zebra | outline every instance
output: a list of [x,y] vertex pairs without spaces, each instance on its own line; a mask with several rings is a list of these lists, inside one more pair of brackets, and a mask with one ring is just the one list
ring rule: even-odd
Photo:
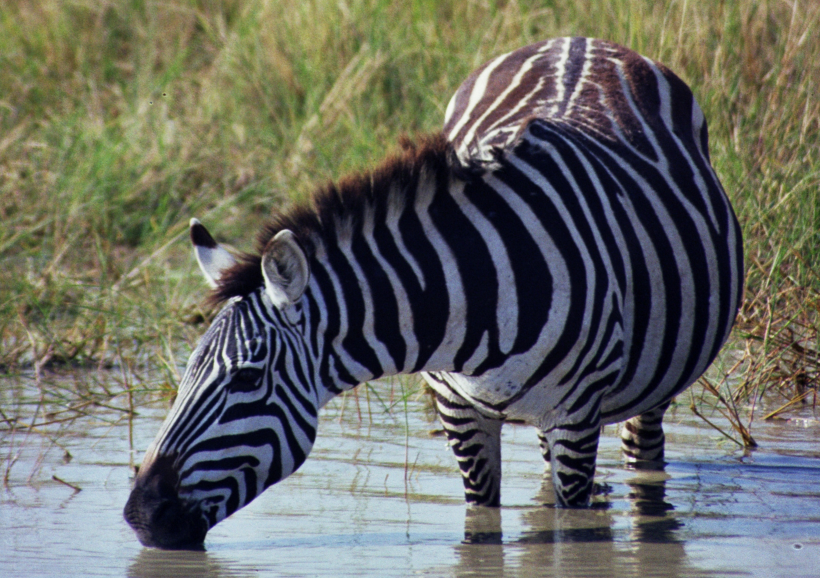
[[551,476],[557,507],[587,507],[592,495],[598,441],[602,425],[626,421],[621,437],[626,462],[663,463],[663,414],[672,399],[702,375],[727,339],[739,307],[743,288],[742,237],[733,209],[710,163],[706,120],[689,87],[666,67],[612,42],[583,38],[560,38],[532,44],[493,59],[471,74],[448,103],[443,131],[401,140],[401,149],[375,167],[318,188],[310,202],[275,213],[259,232],[256,253],[233,254],[217,243],[200,221],[191,219],[190,233],[197,261],[212,288],[210,302],[222,307],[189,359],[172,408],[145,455],[123,514],[144,545],[168,548],[200,547],[208,530],[301,466],[316,438],[319,409],[334,397],[366,381],[395,374],[421,373],[433,391],[438,414],[462,475],[466,502],[475,506],[500,506],[501,459],[500,432],[505,419],[534,425]]

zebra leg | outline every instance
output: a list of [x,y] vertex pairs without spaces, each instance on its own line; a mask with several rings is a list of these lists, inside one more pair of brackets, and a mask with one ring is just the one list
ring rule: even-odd
[[592,492],[600,430],[600,418],[582,424],[558,426],[546,431],[539,431],[542,455],[549,461],[556,501],[558,507],[584,507],[589,505]]
[[439,417],[459,465],[463,480],[466,501],[471,504],[495,507],[500,505],[501,462],[500,439],[502,420],[490,418],[480,413],[464,399],[452,393],[445,397],[436,391],[436,401]]
[[664,446],[665,438],[662,426],[663,415],[671,402],[666,402],[661,406],[632,418],[625,422],[621,431],[621,446],[626,462],[630,464],[641,462],[654,462],[662,465],[664,458]]

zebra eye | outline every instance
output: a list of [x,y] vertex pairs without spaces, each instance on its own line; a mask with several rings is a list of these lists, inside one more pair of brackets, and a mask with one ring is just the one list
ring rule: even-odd
[[248,367],[238,370],[232,377],[228,385],[229,391],[233,393],[240,392],[251,392],[256,390],[259,386],[264,373],[262,369]]

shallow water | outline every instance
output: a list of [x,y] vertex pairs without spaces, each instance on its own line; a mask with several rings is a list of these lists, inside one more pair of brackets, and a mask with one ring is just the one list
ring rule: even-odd
[[[303,468],[208,533],[205,552],[166,552],[143,548],[120,514],[130,491],[130,461],[139,462],[167,409],[144,406],[132,425],[134,453],[129,448],[129,424],[115,412],[100,411],[97,418],[74,422],[68,431],[36,433],[0,431],[0,469],[4,474],[15,456],[6,487],[0,487],[0,576],[141,576],[554,576],[819,576],[820,569],[820,423],[808,408],[788,421],[757,423],[752,431],[761,447],[745,457],[682,407],[672,411],[666,419],[668,464],[663,472],[632,471],[623,467],[614,427],[608,427],[600,445],[597,481],[602,489],[593,509],[582,511],[557,510],[542,504],[552,502],[551,488],[541,482],[543,469],[534,430],[521,426],[504,426],[502,509],[467,509],[453,456],[418,401],[386,414],[371,392],[369,416],[364,389],[359,395],[361,418],[353,395],[325,409],[315,449]],[[389,398],[391,385],[375,384],[383,400]],[[54,479],[52,475],[82,489],[78,492]]]

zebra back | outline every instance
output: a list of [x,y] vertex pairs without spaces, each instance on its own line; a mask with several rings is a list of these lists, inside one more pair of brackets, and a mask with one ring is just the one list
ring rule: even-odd
[[703,115],[688,86],[666,67],[619,45],[606,41],[583,38],[560,38],[537,43],[494,58],[472,73],[459,88],[450,101],[445,114],[444,133],[453,144],[461,161],[467,165],[490,162],[502,151],[511,148],[532,119],[544,119],[552,123],[573,126],[593,138],[614,146],[625,144],[647,158],[657,160],[662,153],[647,135],[664,135],[671,129],[680,144],[708,161],[707,131]]

